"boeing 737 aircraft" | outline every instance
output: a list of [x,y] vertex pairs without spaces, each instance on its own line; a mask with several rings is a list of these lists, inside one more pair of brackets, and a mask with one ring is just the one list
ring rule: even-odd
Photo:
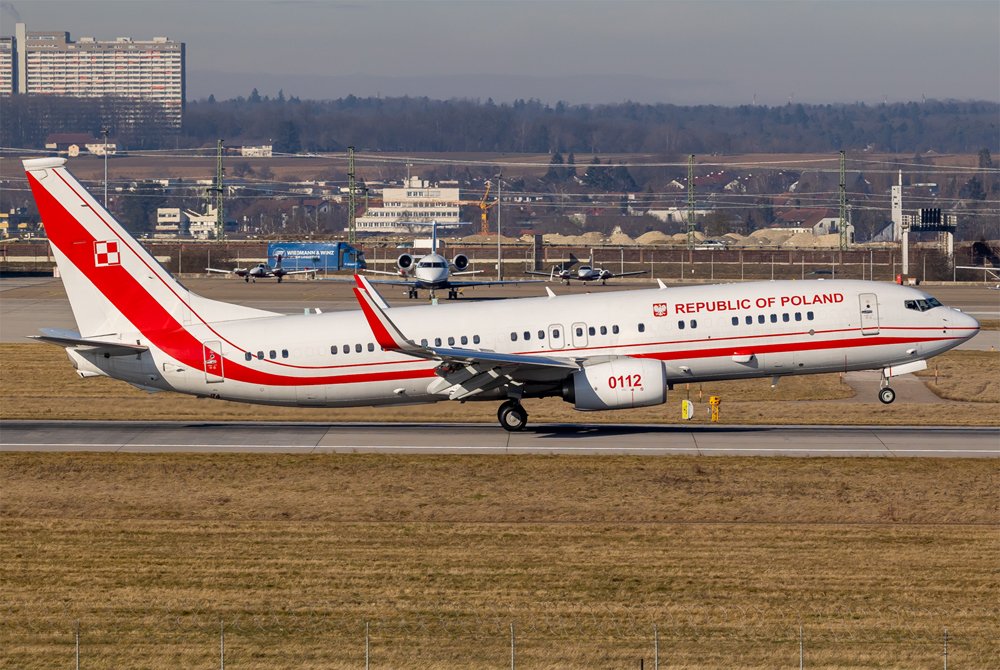
[[450,262],[443,256],[436,253],[437,245],[436,222],[432,227],[432,253],[416,259],[410,254],[401,254],[397,260],[398,272],[390,272],[367,270],[367,273],[397,276],[402,277],[398,280],[374,280],[372,283],[402,286],[407,287],[408,298],[418,298],[418,290],[423,289],[428,290],[433,298],[437,290],[448,289],[448,299],[456,299],[460,290],[469,287],[503,285],[525,283],[536,283],[540,280],[507,280],[455,281],[450,277],[475,274],[480,271],[465,271],[469,264],[469,258],[463,254],[459,254]]
[[976,335],[980,325],[971,316],[944,306],[920,289],[892,284],[845,280],[780,281],[636,290],[623,292],[390,308],[364,277],[355,276],[359,310],[319,314],[285,315],[208,299],[188,291],[160,266],[66,170],[64,158],[25,159],[24,164],[80,332],[47,330],[38,338],[64,347],[80,377],[109,376],[150,391],[172,391],[228,400],[292,406],[342,407],[480,400],[499,403],[498,420],[507,431],[523,430],[528,420],[521,400],[556,395],[580,410],[606,410],[663,404],[672,385],[689,382],[873,369],[882,371],[881,402],[893,402],[890,377],[927,368],[926,360]]

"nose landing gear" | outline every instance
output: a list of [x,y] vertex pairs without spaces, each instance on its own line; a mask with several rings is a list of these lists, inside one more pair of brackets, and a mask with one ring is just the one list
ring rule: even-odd
[[500,424],[502,428],[509,432],[515,432],[523,430],[526,426],[528,417],[527,413],[521,405],[516,399],[506,400],[499,408],[497,415]]

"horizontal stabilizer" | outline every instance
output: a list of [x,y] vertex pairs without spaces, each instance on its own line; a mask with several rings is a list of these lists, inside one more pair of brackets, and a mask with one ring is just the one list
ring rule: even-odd
[[96,338],[84,338],[74,331],[59,329],[42,329],[42,335],[28,337],[34,339],[64,347],[84,348],[89,351],[110,356],[119,356],[136,355],[149,350],[147,346],[100,340]]

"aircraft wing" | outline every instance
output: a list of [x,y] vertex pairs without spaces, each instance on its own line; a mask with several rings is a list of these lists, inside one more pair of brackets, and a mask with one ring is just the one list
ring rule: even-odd
[[230,270],[219,269],[208,267],[204,269],[209,272],[228,274],[236,274],[240,272],[245,270],[241,268],[238,268]]
[[284,271],[284,276],[298,275],[305,274],[314,274],[318,272],[318,269],[305,269],[307,270]]
[[30,338],[65,347],[85,348],[97,354],[105,354],[109,356],[117,356],[136,355],[149,350],[147,346],[135,345],[119,342],[106,341],[96,338],[83,338],[78,332],[60,329],[42,329],[42,335],[34,336],[29,336]]
[[533,283],[543,283],[542,280],[495,280],[473,281],[455,281],[449,280],[448,283],[449,287],[459,288],[479,286],[486,286]]
[[450,399],[461,400],[503,386],[519,386],[528,381],[559,381],[582,366],[580,361],[568,358],[501,353],[481,350],[430,347],[419,345],[405,336],[387,315],[356,274],[357,285],[354,292],[378,344],[384,349],[440,363],[434,371],[440,378],[431,384],[432,392],[448,395]]
[[633,271],[631,272],[617,273],[613,274],[612,278],[618,278],[622,277],[635,276],[647,274],[647,271]]

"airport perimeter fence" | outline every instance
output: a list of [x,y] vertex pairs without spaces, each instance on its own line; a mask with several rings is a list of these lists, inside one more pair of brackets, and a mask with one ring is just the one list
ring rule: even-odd
[[864,668],[997,668],[1000,657],[1000,643],[985,631],[960,631],[944,627],[935,632],[908,626],[905,621],[884,630],[858,629],[845,621],[781,626],[756,626],[750,621],[738,630],[726,628],[725,622],[697,624],[681,621],[671,624],[608,616],[596,610],[580,616],[511,620],[498,614],[481,617],[406,617],[363,620],[317,612],[279,612],[214,618],[205,612],[185,613],[162,619],[116,617],[114,621],[90,619],[62,622],[17,622],[7,619],[0,624],[0,667],[20,668],[43,667],[105,668],[138,667],[266,668],[275,667],[374,668],[653,668],[776,668],[841,667]]

